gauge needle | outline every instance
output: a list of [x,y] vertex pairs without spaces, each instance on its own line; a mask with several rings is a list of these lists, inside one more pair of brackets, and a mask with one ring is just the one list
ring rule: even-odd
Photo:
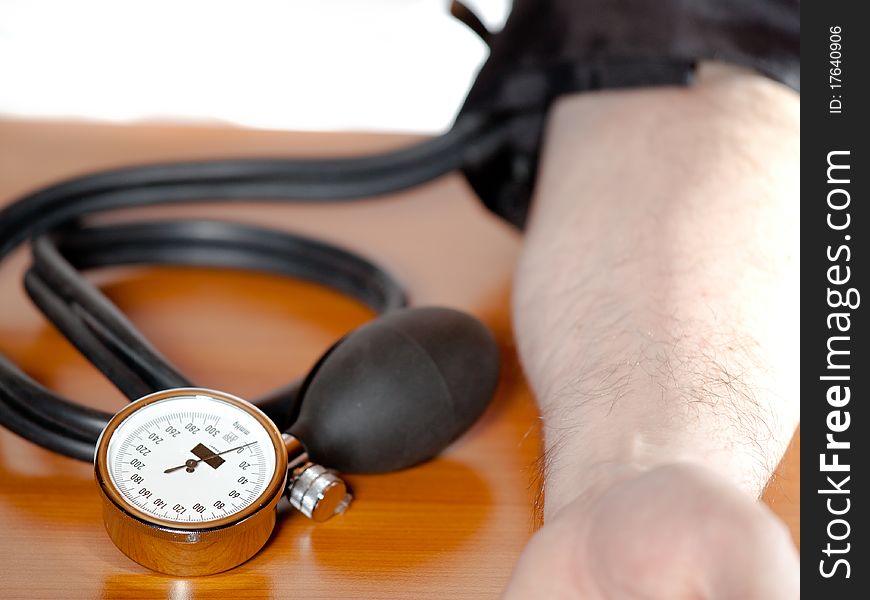
[[170,473],[186,467],[191,473],[196,466],[196,465],[203,461],[234,451],[236,451],[257,443],[257,440],[249,443],[220,452],[216,453],[197,459],[189,459],[184,464],[166,469],[163,473]]

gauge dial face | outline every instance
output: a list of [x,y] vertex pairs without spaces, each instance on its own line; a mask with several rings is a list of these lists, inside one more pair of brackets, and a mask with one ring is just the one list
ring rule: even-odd
[[106,455],[106,465],[112,483],[122,498],[142,512],[161,520],[180,524],[200,524],[230,517],[256,502],[272,481],[276,468],[276,448],[271,433],[251,412],[231,402],[203,393],[188,392],[147,404],[129,414],[110,435]]

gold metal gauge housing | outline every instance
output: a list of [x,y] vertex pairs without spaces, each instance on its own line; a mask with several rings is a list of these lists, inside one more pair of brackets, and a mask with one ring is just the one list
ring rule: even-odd
[[[254,405],[227,393],[199,388],[177,388],[150,394],[128,405],[112,418],[100,436],[95,456],[95,475],[103,503],[103,517],[109,537],[124,554],[141,565],[166,574],[185,576],[213,574],[235,567],[252,557],[268,540],[276,522],[276,508],[287,482],[287,454],[281,434],[272,421]],[[185,399],[229,405],[250,416],[245,427],[236,420],[220,442],[227,446],[244,431],[249,434],[254,422],[264,430],[256,433],[259,441],[257,453],[265,466],[275,465],[271,472],[260,475],[260,485],[237,511],[209,518],[202,504],[197,503],[185,522],[176,513],[170,518],[162,516],[152,506],[164,502],[144,486],[138,492],[119,489],[118,476],[111,471],[119,464],[134,465],[132,480],[143,479],[134,470],[149,457],[110,460],[110,445],[116,453],[118,442],[113,440],[122,426],[136,419],[147,423],[149,417],[161,403],[174,402],[181,415],[201,415],[204,423],[210,420],[207,411],[184,412]],[[176,467],[161,461],[150,473],[151,479],[159,479],[158,485],[171,490],[173,486],[193,485],[194,478],[187,476],[203,463],[202,472],[225,462],[223,455],[246,446],[220,451],[220,447],[196,453],[196,448],[206,448],[191,431],[201,435],[206,428],[191,425],[189,432],[173,425],[165,426],[159,417],[160,425],[160,442],[171,435],[186,435],[184,449],[196,441],[196,447],[179,457],[183,465]],[[155,442],[147,440],[139,451],[151,453]],[[225,502],[218,500],[212,504],[223,508]],[[248,481],[243,475],[238,481]],[[136,443],[125,439],[124,444]],[[245,467],[245,460],[237,465]]]

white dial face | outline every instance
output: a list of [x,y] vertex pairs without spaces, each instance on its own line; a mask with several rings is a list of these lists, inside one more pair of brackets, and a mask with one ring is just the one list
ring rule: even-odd
[[200,393],[182,394],[154,402],[131,413],[114,431],[107,447],[107,465],[111,480],[124,499],[142,511],[158,518],[182,524],[215,520],[237,513],[257,500],[272,480],[276,468],[275,449],[268,430],[251,414],[232,403]]

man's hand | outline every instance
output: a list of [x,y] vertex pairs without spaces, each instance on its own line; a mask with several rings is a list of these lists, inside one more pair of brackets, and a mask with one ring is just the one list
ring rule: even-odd
[[559,511],[535,536],[525,550],[503,599],[525,600],[530,598],[600,600],[696,600],[703,597],[721,600],[789,600],[799,597],[798,557],[785,526],[764,506],[756,503],[729,482],[702,468],[677,464],[641,471],[625,468],[603,474],[604,480]]

